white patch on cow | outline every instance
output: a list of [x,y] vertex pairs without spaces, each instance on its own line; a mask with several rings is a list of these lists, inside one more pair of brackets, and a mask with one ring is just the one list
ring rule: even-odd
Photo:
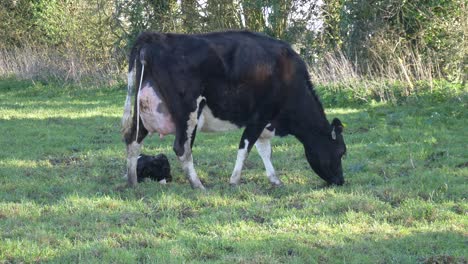
[[127,178],[129,185],[133,186],[137,184],[137,164],[141,151],[141,145],[136,142],[132,142],[131,144],[127,145]]
[[196,101],[197,102],[197,106],[195,110],[189,114],[189,118],[187,122],[187,131],[186,129],[187,141],[190,142],[191,142],[192,135],[195,128],[199,122],[197,117],[198,115],[198,111],[200,102],[205,98],[201,96],[199,96]]
[[[256,141],[255,145],[260,156],[261,157],[265,167],[267,176],[269,180],[272,184],[277,186],[282,185],[281,181],[277,178],[274,168],[271,162],[271,147],[270,138],[260,138]],[[264,131],[269,131],[265,129]]]
[[129,86],[133,87],[135,83],[135,77],[136,73],[135,68],[131,68],[133,69],[128,73],[127,78],[128,82],[128,86]]
[[124,113],[123,113],[121,125],[122,125],[122,131],[125,135],[130,130],[132,122],[131,117],[131,109],[132,111],[131,103],[132,95],[134,87],[135,77],[135,71],[133,68],[128,74],[128,87],[126,100],[124,106]]
[[262,132],[259,138],[267,139],[271,139],[275,134],[275,130],[271,131],[267,129],[265,129],[271,125],[270,123],[269,123]]
[[221,132],[239,129],[240,127],[228,121],[222,120],[218,118],[214,117],[213,113],[209,107],[205,105],[205,106],[202,111],[199,121],[198,130],[204,132]]
[[205,97],[199,96],[196,101],[197,103],[196,102],[197,107],[196,107],[195,111],[194,111],[190,113],[189,118],[187,122],[187,134],[190,138],[193,131],[197,125],[198,121],[198,111],[200,103],[204,98]]
[[164,184],[163,185],[167,183],[166,179],[163,179],[159,181],[160,184]]
[[236,185],[240,183],[241,175],[241,173],[245,159],[247,158],[248,152],[249,141],[246,138],[244,141],[244,148],[238,150],[237,158],[236,161],[234,169],[230,179],[230,184]]
[[141,73],[139,85],[136,96],[137,96],[137,119],[135,141],[138,141],[139,130],[140,120],[140,99],[140,92],[143,80],[144,72],[145,65],[143,61],[142,64],[142,71]]

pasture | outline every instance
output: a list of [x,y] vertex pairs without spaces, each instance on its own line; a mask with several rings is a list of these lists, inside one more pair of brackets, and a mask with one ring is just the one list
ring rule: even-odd
[[328,120],[337,117],[347,124],[344,132],[349,154],[343,161],[346,183],[340,187],[327,187],[324,181],[314,174],[305,160],[302,146],[292,137],[273,139],[273,164],[284,184],[280,189],[271,187],[266,177],[261,159],[253,148],[243,171],[243,184],[232,188],[228,183],[235,161],[241,131],[219,134],[197,134],[194,150],[195,166],[208,191],[193,190],[184,175],[172,150],[173,136],[161,140],[156,136],[145,139],[143,150],[145,154],[165,153],[170,159],[174,181],[166,186],[147,181],[133,189],[127,188],[123,177],[125,166],[125,146],[120,137],[120,122],[126,90],[122,88],[93,89],[61,87],[7,79],[0,82],[0,263],[35,262],[69,263],[73,262],[96,263],[206,263],[467,263],[468,223],[468,169],[467,96],[462,94],[435,99],[422,97],[409,98],[399,105],[385,104],[369,104],[351,107],[326,107]]

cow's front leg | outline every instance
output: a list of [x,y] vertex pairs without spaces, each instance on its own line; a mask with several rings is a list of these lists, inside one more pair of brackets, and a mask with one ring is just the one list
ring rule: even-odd
[[242,135],[238,150],[237,157],[234,169],[230,179],[230,185],[238,185],[240,182],[243,165],[250,151],[260,135],[266,124],[262,124],[260,125],[251,125],[247,126]]

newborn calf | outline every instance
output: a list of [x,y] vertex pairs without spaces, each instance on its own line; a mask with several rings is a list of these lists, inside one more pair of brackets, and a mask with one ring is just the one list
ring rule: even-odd
[[145,178],[149,178],[152,180],[158,181],[159,183],[164,184],[171,181],[172,177],[170,173],[170,166],[169,162],[167,158],[164,154],[160,154],[156,156],[151,156],[143,154],[139,156],[137,164],[137,181],[141,182],[145,180]]

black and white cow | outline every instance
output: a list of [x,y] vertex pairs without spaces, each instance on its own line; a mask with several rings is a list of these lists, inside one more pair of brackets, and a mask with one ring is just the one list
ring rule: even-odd
[[[122,130],[127,148],[128,183],[134,186],[137,182],[136,169],[142,141],[148,134],[157,133],[162,137],[167,134],[176,134],[173,147],[193,188],[204,188],[195,171],[191,150],[197,131],[212,132],[243,128],[236,163],[230,179],[230,184],[239,184],[243,163],[254,144],[263,160],[269,181],[275,185],[281,185],[270,160],[271,154],[270,139],[275,135],[282,136],[293,135],[303,144],[307,160],[314,171],[328,183],[340,185],[344,183],[341,161],[346,149],[342,134],[343,126],[337,118],[330,124],[327,120],[321,103],[314,90],[305,64],[287,43],[256,33],[245,31],[233,31],[194,35],[154,33],[150,32],[142,33],[137,39],[133,47],[129,58],[128,91],[122,123]],[[137,89],[132,114],[131,98],[135,85]]]

